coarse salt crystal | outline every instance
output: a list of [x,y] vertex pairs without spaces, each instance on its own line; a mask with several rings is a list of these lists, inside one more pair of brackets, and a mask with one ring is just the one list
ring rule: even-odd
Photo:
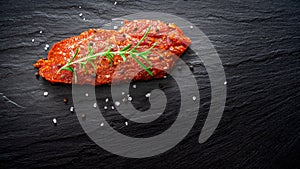
[[125,92],[123,92],[120,94],[125,95]]
[[45,47],[48,48],[49,48],[49,44],[46,44]]
[[45,98],[47,96],[48,96],[49,93],[46,91],[44,93]]
[[114,30],[118,29],[118,26],[114,26],[113,29],[116,29]]
[[94,103],[93,106],[95,109],[97,107],[97,103]]
[[32,39],[32,42],[36,41],[34,40],[36,39]]
[[117,5],[117,1],[116,2],[115,0],[114,5]]
[[104,106],[105,111],[107,108],[107,106]]
[[133,88],[136,88],[138,86],[134,85],[133,84]]
[[85,93],[85,96],[88,97],[90,95],[87,93]]
[[166,79],[168,77],[166,76],[162,77]]
[[103,121],[100,125],[101,127],[105,125],[104,124]]
[[191,24],[190,28],[193,29],[193,26]]
[[113,106],[111,106],[111,109],[114,110],[116,108]]
[[191,98],[195,101],[196,100],[196,96],[194,96]]
[[225,86],[227,83],[227,81],[225,81],[224,84]]
[[42,34],[43,32],[41,29],[39,33]]
[[129,96],[128,99],[128,101],[132,101],[132,97]]
[[110,100],[107,98],[106,97],[105,102],[108,102]]
[[128,126],[128,122],[126,120],[125,125]]
[[84,17],[83,20],[86,20]]
[[120,102],[118,101],[116,101],[115,104],[116,106],[120,106]]
[[70,108],[70,112],[74,112],[74,107],[72,105]]
[[81,8],[81,6],[78,7]]
[[57,119],[56,118],[52,118],[54,119],[52,120],[54,124],[57,124]]
[[148,93],[145,95],[147,98],[151,96],[151,93]]
[[81,13],[79,14],[80,18],[83,14]]
[[105,75],[106,78],[109,78],[111,76],[109,75]]

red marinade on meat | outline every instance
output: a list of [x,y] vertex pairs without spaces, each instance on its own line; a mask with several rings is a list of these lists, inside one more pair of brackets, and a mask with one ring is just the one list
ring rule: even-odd
[[[153,44],[157,42],[157,45],[152,49],[148,59],[154,67],[150,69],[153,74],[153,77],[144,70],[141,71],[137,74],[132,74],[134,69],[140,68],[136,61],[129,57],[128,56],[125,64],[121,56],[115,54],[113,62],[112,64],[106,57],[98,57],[94,62],[97,68],[96,71],[91,64],[87,64],[87,70],[79,68],[79,65],[74,65],[79,80],[77,84],[96,84],[94,85],[110,84],[113,76],[114,81],[143,80],[149,80],[157,78],[163,78],[166,74],[176,63],[177,59],[181,56],[191,43],[189,38],[184,36],[182,30],[172,23],[167,24],[161,21],[145,20],[138,20],[128,21],[124,21],[124,26],[117,30],[91,29],[80,34],[80,35],[65,39],[53,45],[46,60],[42,59],[39,60],[33,65],[39,69],[39,75],[43,77],[47,80],[54,83],[64,83],[68,84],[72,83],[72,79],[73,73],[66,70],[58,71],[61,67],[67,63],[74,54],[77,48],[79,49],[79,53],[75,59],[78,59],[80,55],[85,56],[88,50],[88,43],[94,49],[94,53],[102,52],[107,50],[112,47],[111,51],[118,51],[131,43],[131,47],[135,46],[145,33],[147,29],[151,26],[151,28],[147,36],[137,49],[139,51],[143,51],[149,49]],[[144,63],[146,62],[140,58],[139,60]],[[119,71],[115,73],[117,67]],[[132,79],[129,77],[135,77]]]

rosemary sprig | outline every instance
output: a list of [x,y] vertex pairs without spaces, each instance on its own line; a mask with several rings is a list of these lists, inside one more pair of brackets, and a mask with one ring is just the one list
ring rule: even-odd
[[[155,43],[148,49],[140,53],[137,49],[147,36],[151,28],[152,27],[149,27],[143,36],[135,46],[131,49],[129,48],[133,45],[130,44],[121,49],[121,50],[114,52],[111,51],[112,47],[111,47],[106,51],[104,52],[94,53],[94,48],[91,47],[90,43],[88,43],[88,51],[85,57],[81,57],[78,59],[74,61],[79,52],[79,49],[77,48],[72,58],[63,66],[59,69],[57,73],[58,73],[62,70],[64,70],[71,71],[75,77],[75,84],[77,81],[77,74],[75,70],[71,65],[78,64],[81,66],[79,67],[85,69],[87,73],[87,64],[91,64],[96,71],[96,67],[93,62],[95,60],[99,57],[105,56],[110,62],[111,66],[114,60],[114,55],[120,55],[125,63],[127,59],[126,56],[127,55],[135,60],[139,65],[142,68],[149,74],[153,77],[153,74],[150,69],[152,66],[151,62],[148,59],[148,55],[152,53],[150,51],[158,44],[156,43]],[[140,57],[149,65],[147,66],[138,59],[138,57]]]

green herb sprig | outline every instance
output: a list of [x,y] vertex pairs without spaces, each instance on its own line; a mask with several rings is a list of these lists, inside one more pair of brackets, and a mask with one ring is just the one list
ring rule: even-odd
[[[111,51],[112,47],[110,45],[110,47],[107,51],[96,53],[94,53],[94,48],[91,47],[90,43],[88,43],[88,51],[85,57],[80,57],[79,55],[80,58],[74,61],[79,52],[79,49],[77,48],[74,54],[70,60],[63,66],[59,69],[57,73],[58,73],[62,70],[66,70],[72,72],[75,77],[74,76],[75,82],[76,84],[77,82],[77,75],[76,70],[70,65],[79,64],[81,68],[85,69],[87,73],[87,64],[90,64],[96,71],[96,67],[93,62],[95,60],[99,57],[105,56],[110,62],[111,66],[113,63],[114,59],[114,55],[120,55],[125,63],[127,59],[126,56],[127,55],[135,60],[139,65],[141,67],[150,75],[153,76],[153,74],[150,69],[152,66],[151,62],[148,59],[148,55],[152,53],[150,51],[158,44],[156,43],[155,43],[148,49],[140,53],[137,49],[147,36],[151,28],[152,27],[149,27],[143,36],[135,46],[131,49],[129,48],[133,45],[130,44],[121,49],[121,50],[113,52]],[[138,57],[142,58],[149,65],[147,66],[138,59]]]

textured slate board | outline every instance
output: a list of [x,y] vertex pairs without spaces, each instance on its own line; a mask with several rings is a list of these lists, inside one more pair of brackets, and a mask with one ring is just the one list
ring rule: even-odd
[[[300,55],[300,4],[296,1],[276,1],[270,2],[250,1],[246,2],[232,1],[225,2],[219,1],[156,1],[119,1],[115,7],[112,2],[86,2],[64,1],[49,2],[29,1],[17,1],[1,2],[0,67],[1,86],[0,119],[0,168],[35,168],[46,167],[69,168],[300,168],[297,159],[300,155],[300,145],[299,141],[300,131],[299,99]],[[204,67],[195,60],[192,53],[188,53],[184,58],[188,64],[193,64],[195,68],[194,73],[200,86],[201,104],[200,114],[194,127],[187,137],[178,145],[166,153],[154,157],[143,159],[131,159],[117,156],[106,152],[89,139],[82,129],[75,114],[70,113],[68,109],[72,105],[71,101],[66,106],[62,101],[65,96],[71,100],[71,85],[53,85],[41,79],[37,80],[34,74],[36,70],[31,66],[38,58],[47,57],[47,52],[43,49],[46,44],[52,45],[62,39],[75,35],[90,28],[100,27],[114,18],[141,11],[153,11],[169,13],[185,18],[199,27],[210,39],[215,46],[224,65],[228,84],[228,95],[224,115],[219,126],[212,137],[202,145],[196,143],[210,104],[210,89],[207,74]],[[122,132],[148,136],[159,132],[176,118],[176,113],[174,108],[158,122],[147,129],[139,127],[135,128],[122,128],[123,122],[117,119],[111,123]],[[105,93],[110,90],[108,85],[96,88],[103,94],[97,99],[102,100],[106,97]],[[20,108],[8,102],[3,95],[17,103],[27,108]],[[113,111],[107,111],[107,117],[113,119]],[[51,121],[55,117],[58,121],[58,125],[54,126]],[[168,86],[165,90],[176,90],[174,86]],[[49,97],[43,97],[44,90],[49,92]],[[79,17],[78,13],[83,13],[86,21]],[[151,83],[164,83],[162,79]],[[137,102],[137,109],[143,109],[148,107],[139,107]],[[145,82],[137,82],[138,87]],[[171,104],[176,105],[176,100]],[[35,42],[30,41],[34,38]]]

